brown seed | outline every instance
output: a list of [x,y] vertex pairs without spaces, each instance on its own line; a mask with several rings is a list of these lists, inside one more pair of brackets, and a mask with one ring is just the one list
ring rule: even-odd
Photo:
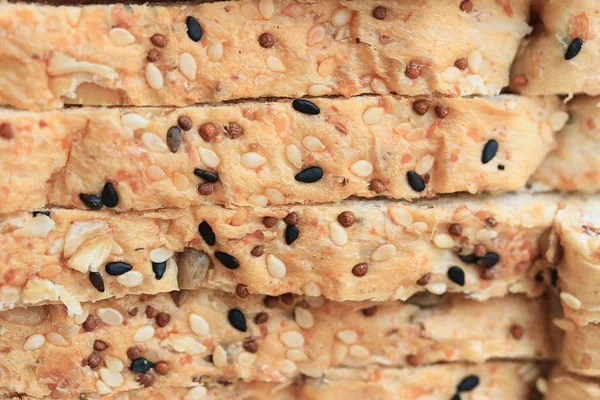
[[214,186],[213,183],[209,182],[203,182],[198,185],[197,190],[199,194],[207,196],[208,195],[212,194],[214,190]]
[[510,332],[514,339],[519,340],[523,337],[525,332],[523,327],[517,324],[513,324],[510,328]]
[[147,55],[147,61],[151,62],[155,62],[159,60],[161,53],[158,49],[154,48],[150,49]]
[[425,274],[416,281],[417,285],[423,286],[427,285],[431,278],[431,273],[427,273]]
[[4,123],[0,124],[0,137],[1,137],[8,140],[12,139],[14,136],[14,131],[12,127],[9,123]]
[[226,136],[232,139],[236,139],[243,135],[243,129],[241,125],[235,122],[228,122],[230,123],[224,125],[224,129]]
[[178,117],[177,122],[178,126],[183,130],[185,131],[189,131],[193,126],[193,122],[190,117],[183,115]]
[[236,292],[237,296],[241,298],[245,298],[249,296],[250,294],[247,285],[242,284],[238,284],[236,287]]
[[269,216],[265,216],[262,221],[264,226],[268,228],[270,228],[274,226],[276,224],[277,220],[276,218]]
[[99,353],[93,352],[87,359],[87,363],[92,369],[96,368],[101,365],[103,361],[103,357]]
[[370,184],[369,189],[377,194],[379,194],[385,191],[386,189],[385,185],[379,180],[375,179],[370,182]]
[[486,247],[482,244],[476,244],[474,248],[474,254],[475,256],[480,258],[485,256],[487,252],[487,251]]
[[295,225],[297,224],[299,219],[298,215],[294,212],[290,213],[284,218],[285,223],[288,225]]
[[256,353],[258,350],[258,344],[255,337],[251,336],[246,338],[245,339],[243,343],[243,348],[250,353]]
[[201,381],[202,377],[203,376],[198,375],[196,375],[192,377],[192,382],[193,382],[197,383]]
[[275,37],[271,34],[267,32],[265,32],[260,35],[258,39],[259,45],[264,48],[271,48],[275,43]]
[[429,109],[429,105],[430,106],[428,101],[424,99],[420,99],[413,102],[413,110],[419,115],[425,115]]
[[466,58],[460,58],[462,59],[457,59],[454,64],[454,66],[460,70],[466,70],[466,69],[468,66],[468,62]]
[[376,19],[380,20],[384,20],[386,18],[387,12],[387,8],[382,6],[378,6],[376,7],[375,7],[372,13],[372,16]]
[[156,317],[156,322],[159,327],[165,327],[169,323],[171,318],[170,314],[164,312],[160,312]]
[[461,224],[459,223],[455,223],[451,224],[448,230],[449,234],[453,236],[461,236],[463,232],[463,228]]
[[375,315],[378,309],[378,306],[370,306],[372,307],[365,308],[361,310],[362,314],[367,317],[369,317]]
[[264,305],[268,308],[273,308],[277,306],[278,304],[278,298],[273,296],[268,296],[267,294],[264,299]]
[[352,272],[355,276],[360,277],[361,277],[367,274],[368,270],[368,265],[365,263],[358,263],[360,264],[356,264],[352,269]]
[[345,227],[349,227],[353,225],[355,223],[356,219],[356,218],[353,212],[349,211],[344,211],[338,215],[338,221],[341,225]]
[[201,125],[199,129],[199,133],[202,138],[207,142],[210,142],[218,133],[218,131],[215,125],[211,123],[206,123],[202,125]]
[[132,316],[136,316],[138,313],[138,309],[139,308],[135,307],[129,310],[128,311],[128,315]]
[[182,140],[181,130],[178,126],[173,126],[168,129],[166,137],[166,141],[169,148],[172,153],[176,153],[177,152]]
[[83,329],[87,332],[93,331],[99,325],[100,321],[98,317],[91,315],[89,315],[86,319],[82,325]]
[[516,87],[522,87],[528,84],[528,80],[524,75],[520,74],[513,77],[512,81],[512,85]]
[[265,312],[259,312],[255,317],[254,322],[257,324],[263,324],[267,322],[269,318],[267,313]]
[[146,313],[147,318],[151,318],[151,319],[155,318],[158,312],[157,311],[153,306],[149,305],[148,305],[145,310],[145,315]]
[[460,9],[464,12],[471,12],[473,8],[473,5],[471,1],[469,0],[463,0],[460,4]]
[[128,357],[130,360],[134,360],[140,358],[142,353],[140,348],[136,346],[129,348],[126,353]]
[[480,277],[484,280],[491,280],[495,279],[495,270],[492,268],[486,268],[481,272]]
[[145,373],[143,374],[138,375],[136,379],[139,384],[145,386],[143,387],[148,387],[152,385],[154,380],[154,376],[149,373]]
[[102,351],[106,350],[109,346],[107,343],[101,340],[95,340],[93,345],[93,349],[97,351]]
[[167,42],[166,37],[161,34],[153,34],[150,38],[151,43],[156,46],[160,48],[162,48],[166,46]]
[[157,373],[161,375],[165,375],[168,373],[169,369],[169,365],[167,362],[163,361],[159,361],[154,368],[156,372]]
[[442,119],[446,118],[449,112],[449,108],[443,105],[437,105],[435,108],[435,112],[438,118]]
[[420,76],[421,72],[424,67],[424,64],[418,61],[414,60],[408,63],[405,69],[405,74],[408,78],[412,79],[416,79]]
[[487,226],[491,227],[495,227],[497,224],[496,220],[492,217],[489,217],[484,221]]
[[257,246],[256,246],[251,250],[251,254],[255,257],[259,257],[263,255],[264,253],[264,246],[260,245]]
[[411,366],[416,367],[414,366],[419,366],[422,362],[422,358],[420,355],[416,355],[410,354],[406,356],[406,362]]
[[280,298],[283,303],[287,305],[293,305],[294,303],[294,295],[291,293],[285,293],[281,295]]

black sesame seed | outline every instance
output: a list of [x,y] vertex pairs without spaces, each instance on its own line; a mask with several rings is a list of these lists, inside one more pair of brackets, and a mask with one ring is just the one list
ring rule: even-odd
[[455,393],[451,399],[452,400],[461,400],[460,396],[457,392],[456,395]]
[[460,260],[464,263],[467,264],[475,264],[478,260],[478,258],[473,254],[469,254],[467,255],[459,255]]
[[195,169],[194,170],[194,174],[204,180],[204,181],[214,183],[218,181],[219,177],[218,173],[201,169],[197,168]]
[[201,40],[203,33],[203,32],[202,28],[200,24],[194,17],[190,16],[188,16],[186,20],[187,32],[189,38],[195,42],[197,42]]
[[551,285],[555,287],[557,286],[558,278],[559,278],[557,269],[551,269],[550,272],[550,277]]
[[485,145],[482,154],[481,161],[484,165],[485,164],[492,160],[496,155],[498,150],[498,143],[497,141],[492,139],[488,141]]
[[242,311],[236,308],[229,310],[228,317],[228,319],[231,325],[236,329],[240,331],[245,332],[247,331],[247,327],[246,320],[245,316]]
[[176,126],[173,126],[168,129],[166,138],[167,144],[169,148],[172,153],[176,153],[181,143],[182,137],[180,128]]
[[134,360],[133,360],[130,366],[130,370],[133,372],[138,373],[145,373],[151,369],[155,367],[155,363],[151,362],[144,358],[138,358]]
[[156,279],[158,280],[162,279],[163,276],[166,270],[166,261],[159,263],[152,262],[152,268]]
[[581,38],[574,38],[570,43],[564,56],[565,60],[569,60],[577,56],[581,50],[584,42]]
[[111,208],[113,208],[117,206],[119,200],[117,192],[112,183],[108,182],[104,186],[101,199],[104,206]]
[[460,267],[456,266],[451,266],[453,267],[450,267],[447,273],[448,278],[455,283],[461,286],[464,286],[465,282],[465,276],[464,272]]
[[307,183],[313,183],[319,181],[323,176],[323,170],[319,167],[312,166],[314,167],[309,167],[305,169],[298,173],[295,177],[296,181]]
[[226,268],[231,269],[236,269],[239,267],[239,263],[237,259],[234,257],[228,254],[223,252],[217,251],[216,253],[215,251],[215,256]]
[[317,105],[310,101],[303,99],[295,99],[292,103],[293,108],[297,111],[305,114],[312,115],[316,115],[320,114],[320,109]]
[[38,216],[39,215],[45,215],[49,217],[50,217],[50,211],[48,210],[36,210],[32,212],[32,214],[34,218]]
[[289,245],[293,243],[298,237],[299,235],[299,231],[296,225],[289,225],[286,227],[285,234],[285,239],[287,244]]
[[457,385],[457,391],[460,392],[464,392],[473,390],[474,388],[478,386],[480,381],[477,375],[470,375],[466,377]]
[[99,196],[92,194],[87,194],[81,193],[79,196],[82,202],[89,208],[93,210],[100,210],[103,206],[101,198]]
[[412,189],[416,191],[417,192],[421,192],[426,189],[425,188],[425,183],[422,177],[415,172],[411,171],[407,171],[407,178],[408,182]]
[[110,275],[116,276],[121,275],[131,270],[132,270],[132,266],[130,264],[123,262],[111,262],[106,265],[106,272]]
[[500,257],[497,253],[493,252],[487,252],[484,257],[479,258],[478,262],[477,260],[477,265],[488,268],[492,267],[498,263],[500,259]]
[[538,282],[543,283],[544,281],[544,275],[542,271],[538,271],[535,276],[535,280]]
[[502,171],[505,170],[505,166],[501,164],[497,166],[497,169]]
[[89,277],[90,280],[93,285],[99,292],[104,293],[105,289],[104,281],[100,273],[96,272],[90,272]]
[[216,238],[212,228],[206,221],[203,221],[199,226],[199,232],[202,238],[203,238],[207,245],[212,246],[216,243]]

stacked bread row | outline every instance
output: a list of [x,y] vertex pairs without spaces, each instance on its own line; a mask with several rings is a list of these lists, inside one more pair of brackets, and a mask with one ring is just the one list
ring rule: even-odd
[[[586,169],[586,179],[594,183],[593,138],[574,126],[576,113],[594,113],[579,99],[570,115],[552,88],[528,97],[498,93],[505,86],[524,81],[509,73],[514,56],[527,57],[521,39],[528,34],[529,1],[443,1],[416,2],[243,0],[190,5],[139,5],[55,6],[0,3],[0,100],[11,108],[0,109],[0,247],[0,380],[0,395],[71,398],[339,398],[428,399],[529,398],[536,380],[557,355],[552,309],[543,292],[556,278],[546,262],[556,249],[555,219],[583,201],[538,191],[595,189],[572,177],[574,164]],[[537,380],[542,391],[556,380]],[[580,157],[582,143],[590,157]]]

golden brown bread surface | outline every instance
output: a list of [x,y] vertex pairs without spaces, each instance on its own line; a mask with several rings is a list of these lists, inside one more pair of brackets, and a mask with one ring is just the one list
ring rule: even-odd
[[168,293],[155,296],[134,296],[85,304],[83,315],[68,317],[65,307],[56,305],[11,310],[1,313],[3,350],[0,360],[0,387],[5,391],[41,396],[96,392],[105,393],[107,384],[114,391],[124,391],[141,387],[136,381],[143,372],[153,376],[153,386],[192,386],[196,375],[207,379],[283,382],[302,374],[319,379],[333,367],[396,366],[422,365],[444,361],[464,361],[481,362],[491,358],[516,359],[550,359],[554,353],[545,298],[531,299],[516,295],[479,302],[452,295],[430,299],[422,298],[420,304],[395,302],[330,302],[319,298],[286,296],[278,299],[253,296],[242,298],[202,289],[177,298],[179,307]]
[[593,379],[570,373],[559,367],[553,369],[545,387],[546,390],[544,400],[591,400],[600,398],[600,380]]
[[425,290],[435,293],[460,292],[480,300],[512,293],[540,294],[545,286],[535,278],[539,268],[534,264],[540,253],[539,241],[552,224],[560,197],[549,195],[507,195],[495,197],[470,198],[465,196],[411,204],[385,201],[351,201],[330,205],[226,209],[216,206],[205,206],[140,213],[115,214],[111,212],[50,209],[49,215],[22,213],[3,220],[0,226],[0,247],[4,249],[0,266],[0,298],[3,307],[61,301],[76,313],[80,302],[134,293],[157,293],[182,288],[211,287],[234,293],[241,284],[251,293],[278,295],[289,292],[316,296],[321,295],[334,300],[375,300],[404,299]]
[[[365,93],[420,95],[434,93],[453,96],[480,94],[495,95],[508,83],[510,65],[517,51],[520,40],[527,32],[528,0],[503,1],[479,0],[471,12],[462,12],[457,1],[433,0],[422,2],[387,2],[384,7],[375,1],[322,0],[311,4],[274,0],[245,0],[182,6],[125,5],[121,4],[74,7],[57,7],[28,4],[0,4],[0,30],[5,33],[0,51],[0,101],[18,108],[43,109],[62,107],[63,102],[93,105],[182,105],[244,98],[318,96],[333,94],[348,96]],[[373,16],[376,6],[387,8],[384,14],[381,10]]]

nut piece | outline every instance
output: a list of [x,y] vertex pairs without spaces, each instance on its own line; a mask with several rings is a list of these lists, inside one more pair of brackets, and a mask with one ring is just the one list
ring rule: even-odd
[[178,283],[180,289],[193,289],[199,287],[205,276],[211,262],[210,257],[202,251],[190,248],[185,248],[185,250],[177,255]]

